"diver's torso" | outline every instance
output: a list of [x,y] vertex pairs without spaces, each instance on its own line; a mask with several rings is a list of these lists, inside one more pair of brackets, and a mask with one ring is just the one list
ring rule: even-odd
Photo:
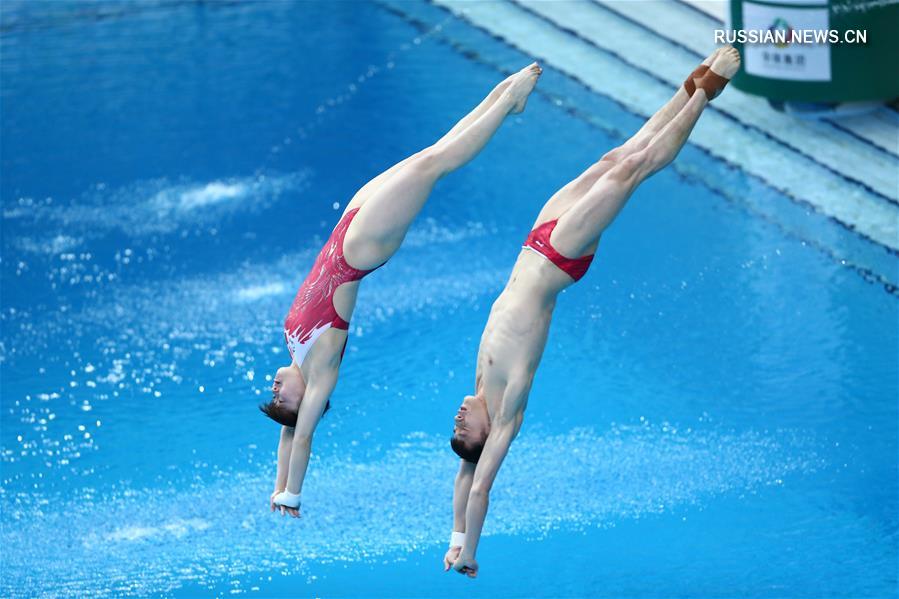
[[532,252],[522,251],[514,267],[507,285],[493,305],[481,339],[477,364],[479,392],[483,392],[492,417],[500,410],[522,411],[526,402],[526,392],[518,406],[500,406],[510,387],[520,391],[528,389],[538,366],[545,346],[557,293],[572,283],[572,279],[547,260]]

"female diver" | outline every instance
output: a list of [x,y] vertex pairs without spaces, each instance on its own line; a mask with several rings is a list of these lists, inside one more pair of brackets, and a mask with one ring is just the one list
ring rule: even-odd
[[299,518],[300,496],[309,460],[313,434],[336,384],[360,281],[366,275],[385,263],[399,248],[412,222],[423,206],[437,180],[471,161],[495,134],[507,115],[521,112],[542,71],[535,62],[503,81],[470,113],[433,145],[402,161],[364,185],[354,196],[318,256],[297,294],[285,320],[284,333],[291,358],[291,364],[278,369],[274,377],[271,401],[259,407],[263,412],[281,425],[275,488],[270,498],[270,508]]

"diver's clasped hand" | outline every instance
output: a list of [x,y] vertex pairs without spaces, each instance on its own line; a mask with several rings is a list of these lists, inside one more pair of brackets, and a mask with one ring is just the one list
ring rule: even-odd
[[282,515],[288,514],[296,518],[300,517],[300,513],[299,509],[301,504],[300,495],[291,493],[285,490],[280,492],[276,490],[270,498],[270,506],[272,511],[280,509]]
[[456,571],[471,578],[476,578],[478,571],[478,564],[474,558],[467,558],[460,555],[455,561],[452,567]]
[[274,503],[281,506],[293,508],[299,508],[301,503],[299,494],[294,494],[285,490],[274,496]]
[[450,547],[446,553],[444,559],[444,571],[448,571],[452,567],[459,556],[461,550],[461,546],[454,547]]

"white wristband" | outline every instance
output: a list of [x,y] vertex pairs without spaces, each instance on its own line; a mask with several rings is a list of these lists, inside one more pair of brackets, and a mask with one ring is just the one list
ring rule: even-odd
[[293,508],[299,508],[301,494],[293,494],[285,490],[274,497],[274,503],[277,505]]
[[451,535],[449,546],[451,547],[463,547],[465,540],[465,533],[453,531]]

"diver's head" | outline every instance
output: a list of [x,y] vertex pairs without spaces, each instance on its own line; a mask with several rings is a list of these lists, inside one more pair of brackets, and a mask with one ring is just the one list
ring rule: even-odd
[[[260,404],[259,409],[270,418],[282,425],[292,427],[296,425],[298,411],[306,390],[306,382],[299,367],[292,363],[290,366],[279,368],[274,377],[272,385],[272,400],[267,403]],[[329,407],[329,403],[325,406],[325,412]]]
[[471,396],[466,396],[454,417],[454,433],[451,440],[451,446],[457,455],[468,462],[477,463],[482,451],[490,430],[490,421],[485,400],[481,397]]

